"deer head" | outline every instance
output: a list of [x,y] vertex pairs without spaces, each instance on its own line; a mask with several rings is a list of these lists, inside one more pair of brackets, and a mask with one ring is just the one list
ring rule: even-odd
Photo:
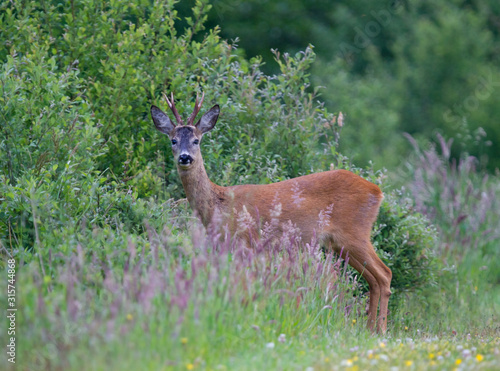
[[193,167],[193,164],[202,163],[200,148],[200,144],[203,134],[213,129],[217,121],[220,110],[218,105],[214,105],[209,111],[205,113],[197,123],[193,125],[195,119],[200,110],[204,97],[204,93],[199,101],[197,96],[194,110],[185,124],[183,122],[174,104],[174,98],[172,92],[170,101],[166,95],[165,98],[177,122],[176,126],[165,113],[156,106],[151,106],[151,115],[157,130],[168,136],[171,142],[174,159],[179,170],[188,170]]

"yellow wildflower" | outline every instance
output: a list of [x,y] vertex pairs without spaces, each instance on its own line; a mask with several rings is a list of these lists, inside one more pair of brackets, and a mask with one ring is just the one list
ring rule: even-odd
[[359,357],[358,359],[358,356],[354,356],[353,359],[354,362],[358,361]]
[[435,357],[434,353],[430,353],[429,355],[429,359],[434,359]]
[[455,362],[456,365],[460,365],[462,362],[462,360],[461,359],[457,359]]
[[405,362],[405,366],[410,367],[413,363],[413,361],[411,360],[406,360]]
[[133,318],[132,314],[128,313],[130,314],[127,314],[126,319],[130,321],[134,319]]
[[406,332],[408,329],[408,327],[406,325],[405,328]]
[[328,357],[327,356],[324,360],[325,363],[328,363],[330,361]]
[[187,371],[188,370],[192,370],[194,369],[194,365],[190,363],[189,362],[186,366]]
[[477,354],[475,358],[476,358],[477,362],[482,362],[484,358],[483,355],[479,354]]
[[183,344],[187,344],[188,342],[188,338],[184,337],[182,338],[181,339],[181,343]]
[[380,348],[385,348],[386,344],[384,342],[380,342],[379,345]]
[[352,324],[356,324],[356,319],[353,319],[352,322]]

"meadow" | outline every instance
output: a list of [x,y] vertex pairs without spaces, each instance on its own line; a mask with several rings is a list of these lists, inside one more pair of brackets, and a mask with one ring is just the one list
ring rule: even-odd
[[[464,150],[456,156],[453,139],[436,136],[437,146],[405,138],[411,154],[400,167],[388,171],[376,166],[359,167],[339,151],[344,126],[362,124],[342,120],[340,112],[329,112],[308,75],[315,58],[312,47],[294,55],[274,51],[279,73],[270,76],[261,71],[262,59],[246,59],[236,45],[221,38],[218,29],[204,29],[210,2],[197,1],[182,33],[176,30],[176,1],[112,1],[106,3],[89,0],[81,2],[1,2],[0,139],[0,300],[3,309],[12,301],[16,310],[15,334],[16,354],[14,365],[5,350],[0,355],[1,368],[11,370],[366,370],[444,370],[494,370],[500,367],[500,174],[487,172],[481,162]],[[332,168],[350,170],[379,185],[386,195],[373,231],[374,247],[393,273],[388,330],[383,336],[366,329],[367,287],[365,281],[340,258],[316,243],[302,244],[299,230],[287,230],[276,245],[260,239],[250,251],[215,229],[205,229],[187,205],[167,140],[156,132],[148,112],[151,104],[166,107],[161,93],[175,91],[179,112],[191,112],[196,93],[205,92],[205,109],[218,102],[222,113],[216,128],[201,142],[207,173],[217,184],[270,183]],[[8,300],[8,280],[15,274],[15,301]],[[0,330],[6,335],[9,324],[5,319]]]

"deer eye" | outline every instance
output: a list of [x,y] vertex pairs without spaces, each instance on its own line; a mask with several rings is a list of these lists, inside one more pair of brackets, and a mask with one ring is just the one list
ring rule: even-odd
[[171,141],[172,145],[173,145],[177,144],[177,140],[176,139],[172,139]]
[[200,144],[199,143],[199,140],[197,139],[195,139],[193,143],[196,145]]

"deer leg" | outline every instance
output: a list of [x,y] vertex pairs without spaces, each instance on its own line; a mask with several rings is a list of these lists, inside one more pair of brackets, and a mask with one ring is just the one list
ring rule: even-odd
[[368,282],[370,295],[369,301],[368,318],[367,327],[372,331],[374,331],[377,320],[377,313],[380,296],[380,287],[378,282],[374,275],[370,271],[365,265],[360,263],[355,257],[348,255],[348,264],[358,271],[366,280]]
[[[368,283],[370,295],[369,303],[367,327],[373,331],[377,323],[377,332],[384,334],[387,329],[388,301],[391,294],[390,287],[392,276],[392,272],[382,261],[377,255],[373,246],[369,240],[359,239],[353,243],[347,244],[342,248],[341,241],[336,241],[332,238],[330,241],[334,250],[341,255],[344,259],[348,258],[348,263],[364,277]],[[377,318],[379,303],[380,301],[380,312]]]
[[[354,259],[352,266],[359,271],[360,270],[353,265],[356,264],[370,274],[363,274],[370,286],[370,312],[375,311],[375,317],[377,321],[377,332],[384,334],[387,329],[388,302],[391,294],[390,287],[392,276],[392,272],[381,260],[377,255],[373,247],[368,241],[363,249],[350,250],[351,259]],[[378,302],[380,298],[380,310],[378,318],[376,317]],[[376,295],[372,302],[372,294]],[[374,317],[368,317],[371,319]]]
[[[369,285],[370,298],[368,316],[368,326],[372,331],[377,322],[377,331],[382,334],[386,332],[387,328],[388,302],[391,294],[390,287],[392,276],[392,272],[381,260],[377,255],[370,241],[359,242],[354,245],[347,245],[343,255],[348,254],[349,264],[361,274],[365,278]],[[377,313],[379,305],[380,300],[380,310],[377,318]]]
[[378,332],[384,334],[387,329],[388,303],[391,293],[390,286],[392,278],[392,271],[383,263],[379,257],[375,253],[374,260],[374,268],[376,268],[372,270],[377,272],[376,277],[379,284],[381,290],[379,319],[378,317],[377,328]]

